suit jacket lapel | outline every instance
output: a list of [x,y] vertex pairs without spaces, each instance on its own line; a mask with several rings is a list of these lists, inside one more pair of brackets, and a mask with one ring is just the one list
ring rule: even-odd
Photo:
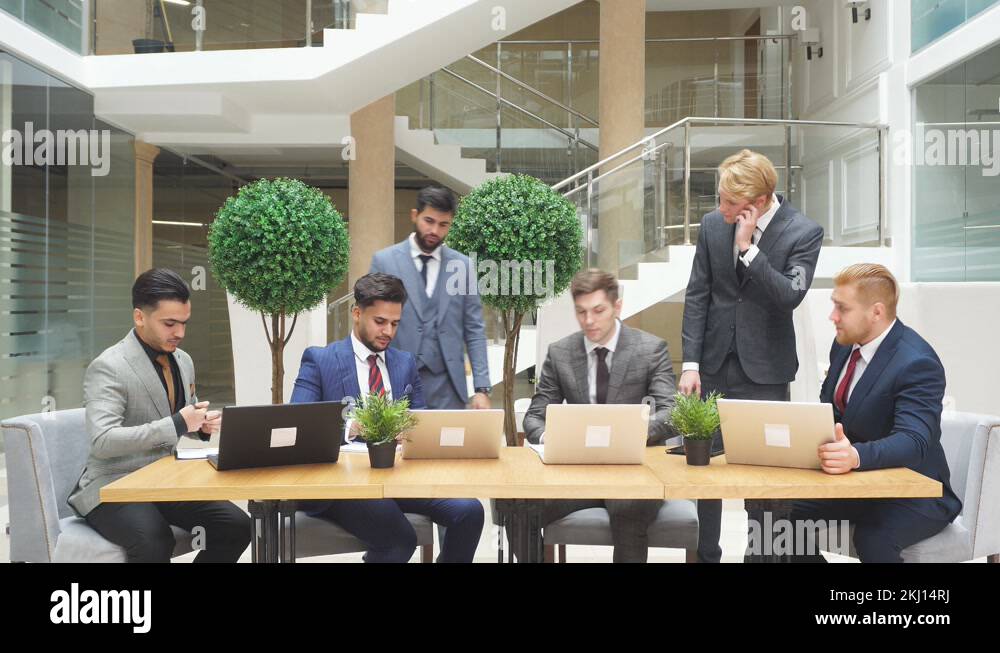
[[451,294],[447,292],[446,283],[446,269],[449,262],[459,260],[448,247],[441,245],[441,260],[439,264],[439,270],[435,285],[434,296],[434,300],[438,302],[437,314],[439,324],[447,310]]
[[734,286],[739,286],[739,278],[737,275],[734,254],[736,224],[731,225],[727,224],[723,221],[722,226],[719,230],[718,242],[716,247],[720,255],[720,259],[726,263],[726,274]]
[[851,407],[857,405],[866,397],[888,363],[892,358],[896,350],[903,328],[902,322],[898,322],[879,346],[872,360],[867,366],[851,394],[847,404],[844,416],[844,427],[846,431],[849,424],[853,419],[856,411],[852,412]]
[[779,195],[780,207],[763,233],[757,245],[760,250],[766,253],[770,251],[773,246],[790,223],[790,211],[788,203]]
[[573,346],[574,354],[569,357],[572,371],[572,378],[571,382],[574,386],[580,403],[589,403],[588,353],[586,349],[584,336],[582,331],[577,333]]
[[622,323],[618,342],[612,358],[607,399],[607,403],[612,404],[616,401],[632,358],[634,353],[631,330]]
[[160,417],[168,417],[171,413],[169,408],[167,394],[159,377],[145,351],[134,333],[130,333],[123,341],[124,351],[124,357],[146,390]]
[[422,278],[410,255],[408,239],[396,246],[393,250],[393,255],[402,281],[407,292],[408,298],[420,318],[423,319],[423,309],[427,300],[425,288],[422,284]]
[[[331,370],[334,380],[342,379],[342,386],[347,396],[356,398],[362,393],[358,383],[356,363],[351,339],[349,335],[346,339],[342,340],[334,350],[337,369]],[[331,401],[339,401],[342,397],[332,397]],[[365,390],[367,395],[367,387]]]
[[392,348],[388,348],[385,352],[385,358],[393,399],[398,400],[412,393],[413,389],[412,386],[407,392],[408,379],[403,377],[399,359],[399,352]]

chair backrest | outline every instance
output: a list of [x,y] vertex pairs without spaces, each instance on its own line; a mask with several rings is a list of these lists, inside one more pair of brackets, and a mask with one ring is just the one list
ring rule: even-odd
[[11,561],[36,562],[51,562],[60,530],[59,519],[74,515],[67,498],[74,490],[87,461],[90,445],[85,422],[85,409],[78,408],[30,415],[4,420],[2,424],[6,460],[10,523],[10,557]]
[[962,524],[971,532],[975,558],[1000,552],[1000,509],[993,498],[1000,495],[1000,417],[958,412],[944,412],[942,416],[942,434],[941,441],[949,467],[952,489],[964,504],[961,516]]

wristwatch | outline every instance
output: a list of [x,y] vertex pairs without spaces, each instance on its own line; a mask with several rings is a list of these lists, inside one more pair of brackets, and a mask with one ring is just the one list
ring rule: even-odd
[[487,387],[476,387],[475,389],[475,393],[480,394],[485,394],[488,398],[491,394],[491,388]]

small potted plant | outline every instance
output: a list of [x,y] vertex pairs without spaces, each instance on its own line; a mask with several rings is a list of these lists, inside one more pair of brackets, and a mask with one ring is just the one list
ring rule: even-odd
[[364,438],[367,444],[371,468],[390,468],[394,466],[397,442],[403,433],[413,428],[416,422],[415,418],[409,409],[409,397],[394,400],[372,393],[366,396],[361,396],[353,412],[353,417],[358,427],[360,436]]
[[670,414],[670,421],[677,433],[683,435],[687,464],[698,466],[708,465],[710,461],[711,447],[714,434],[718,429],[720,424],[717,401],[721,396],[718,392],[713,392],[703,400],[696,394],[686,395],[680,394],[676,395],[675,404]]

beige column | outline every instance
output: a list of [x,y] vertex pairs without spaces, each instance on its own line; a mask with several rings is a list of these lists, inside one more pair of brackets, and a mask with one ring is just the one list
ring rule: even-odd
[[395,178],[394,120],[395,112],[395,96],[389,95],[353,113],[350,119],[355,159],[349,161],[349,183],[348,214],[351,245],[349,276],[349,285],[367,273],[374,253],[394,243]]
[[[602,160],[635,143],[644,136],[645,116],[645,38],[646,0],[606,0],[600,3],[599,111],[600,133],[600,156]],[[619,269],[634,262],[644,250],[643,235],[643,188],[642,161],[607,177],[598,187],[599,241],[598,265],[604,269],[617,273]],[[622,161],[615,161],[601,171],[609,170]]]
[[151,268],[153,264],[153,164],[161,149],[157,147],[135,139],[134,143],[135,157],[135,196],[134,229],[135,255],[134,259],[136,276]]

